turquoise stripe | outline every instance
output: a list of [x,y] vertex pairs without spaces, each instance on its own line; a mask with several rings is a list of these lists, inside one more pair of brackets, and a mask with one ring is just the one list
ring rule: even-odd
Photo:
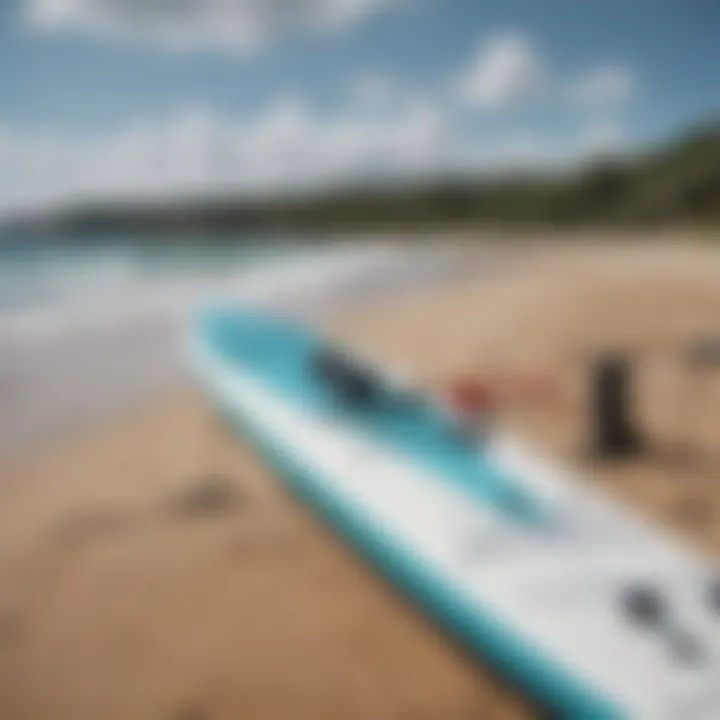
[[350,412],[339,410],[328,388],[321,386],[309,372],[310,361],[321,341],[305,328],[261,315],[220,310],[206,312],[201,317],[198,330],[206,343],[229,362],[238,365],[275,393],[280,393],[292,404],[310,413],[321,413],[405,457],[409,463],[461,485],[465,491],[523,524],[541,524],[547,517],[545,508],[518,483],[501,472],[472,447],[457,438],[456,433],[429,398],[424,397],[411,404],[399,404],[389,388],[385,394],[385,401],[367,410]]
[[372,518],[326,484],[316,482],[312,471],[287,452],[280,439],[263,430],[228,404],[227,398],[215,397],[222,413],[236,428],[250,439],[271,465],[297,494],[318,510],[373,563],[385,572],[389,578],[420,606],[437,619],[476,656],[489,663],[509,680],[519,685],[532,698],[557,717],[575,720],[619,720],[629,717],[611,699],[528,643],[516,630],[484,610],[450,583],[439,570],[415,555],[375,523]]

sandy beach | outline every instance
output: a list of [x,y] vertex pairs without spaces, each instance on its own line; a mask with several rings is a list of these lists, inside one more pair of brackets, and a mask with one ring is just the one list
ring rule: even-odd
[[[530,718],[539,716],[517,693],[472,661],[290,495],[242,440],[232,436],[195,392],[183,384],[179,363],[168,385],[135,382],[132,401],[101,416],[103,421],[49,438],[41,433],[18,448],[20,433],[6,441],[0,461],[0,718],[27,720],[290,718]],[[307,313],[326,329],[382,359],[408,368],[433,388],[454,372],[528,371],[546,373],[557,387],[551,402],[507,409],[502,422],[543,452],[578,469],[580,480],[592,483],[711,553],[720,551],[720,496],[713,478],[720,459],[720,371],[690,376],[682,359],[689,338],[716,331],[720,309],[720,251],[710,243],[670,237],[657,244],[625,237],[606,242],[595,236],[570,244],[549,237],[546,243],[506,251],[491,245],[485,256],[494,260],[459,273],[432,274],[415,291],[383,295],[365,287],[374,300],[318,313],[325,299],[307,305]],[[602,467],[585,456],[587,365],[598,350],[617,345],[632,355],[637,381],[637,414],[654,450],[641,460]]]

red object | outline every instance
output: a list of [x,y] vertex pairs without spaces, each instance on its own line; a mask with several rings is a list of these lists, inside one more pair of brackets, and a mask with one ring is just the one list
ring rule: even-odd
[[469,415],[477,415],[495,409],[500,403],[551,404],[558,401],[558,390],[549,378],[538,374],[488,378],[482,379],[471,376],[462,376],[450,381],[445,394],[447,401],[456,411]]
[[474,378],[462,377],[451,382],[448,391],[448,398],[453,407],[464,414],[479,414],[489,410],[496,404],[496,394],[488,383],[484,383]]

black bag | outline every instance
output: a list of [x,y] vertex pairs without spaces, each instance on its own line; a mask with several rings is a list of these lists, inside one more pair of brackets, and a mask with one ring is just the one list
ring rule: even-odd
[[629,360],[620,354],[613,353],[601,356],[596,362],[593,372],[591,407],[592,437],[592,448],[598,457],[614,457],[634,455],[641,450],[641,440],[632,418],[631,409],[631,366]]
[[331,389],[335,396],[351,406],[367,406],[376,400],[379,392],[378,384],[372,373],[354,362],[344,353],[333,348],[323,348],[318,352],[313,360],[313,370],[317,377]]

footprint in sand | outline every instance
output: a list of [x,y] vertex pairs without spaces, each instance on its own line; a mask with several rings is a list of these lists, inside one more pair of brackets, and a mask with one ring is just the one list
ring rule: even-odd
[[227,515],[236,511],[247,499],[234,479],[228,476],[211,474],[200,478],[171,499],[169,510],[176,517],[186,520],[214,518]]
[[53,530],[52,535],[54,541],[63,546],[76,546],[105,539],[116,538],[127,533],[136,526],[139,519],[137,513],[130,509],[107,505],[83,509],[69,513],[62,517]]

